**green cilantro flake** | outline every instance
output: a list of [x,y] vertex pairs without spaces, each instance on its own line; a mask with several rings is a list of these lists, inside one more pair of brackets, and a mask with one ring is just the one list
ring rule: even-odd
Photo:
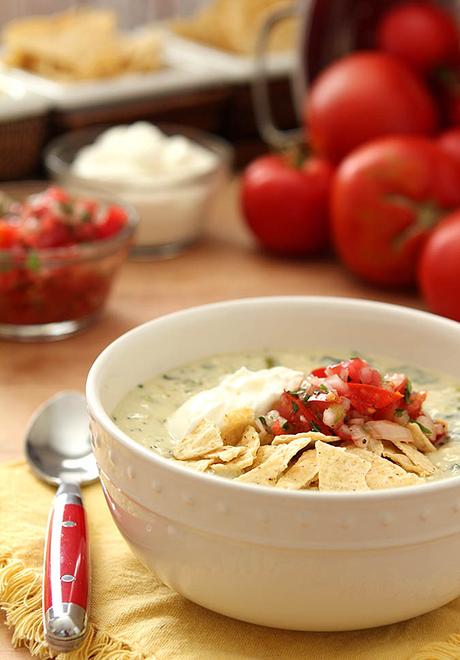
[[323,383],[319,386],[319,388],[320,390],[325,393],[329,393],[329,390],[327,386]]
[[431,430],[426,427],[422,424],[420,422],[416,421],[415,423],[417,424],[424,434],[430,437],[431,437]]
[[38,254],[34,251],[30,251],[27,256],[26,259],[26,266],[29,270],[33,272],[37,272],[40,268],[41,264]]
[[294,413],[297,413],[299,411],[299,407],[297,403],[296,402],[292,402],[292,409]]
[[286,420],[282,425],[283,430],[288,430],[289,424],[290,423]]
[[404,409],[400,408],[398,408],[395,410],[395,414],[397,417],[401,417],[404,413],[405,412]]
[[408,380],[405,391],[404,396],[405,402],[408,403],[409,403],[411,395],[413,389],[412,382],[409,380]]
[[321,430],[319,426],[316,423],[312,422],[311,423],[311,430],[317,432],[321,432]]

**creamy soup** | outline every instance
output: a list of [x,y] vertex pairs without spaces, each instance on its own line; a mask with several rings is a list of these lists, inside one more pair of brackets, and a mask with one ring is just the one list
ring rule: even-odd
[[[264,369],[280,365],[308,373],[319,365],[330,364],[340,361],[341,356],[279,351],[256,353],[235,353],[208,357],[156,376],[145,383],[141,383],[124,397],[113,412],[113,421],[135,441],[167,457],[171,457],[174,442],[166,427],[166,420],[189,398],[199,392],[216,386],[224,375],[234,372],[243,365],[252,370]],[[435,477],[449,476],[460,472],[460,387],[447,376],[396,362],[390,359],[371,359],[366,356],[368,362],[383,372],[404,372],[412,381],[414,389],[427,391],[428,395],[424,408],[433,418],[442,418],[448,423],[449,431],[445,442],[435,451],[427,455],[439,470]]]

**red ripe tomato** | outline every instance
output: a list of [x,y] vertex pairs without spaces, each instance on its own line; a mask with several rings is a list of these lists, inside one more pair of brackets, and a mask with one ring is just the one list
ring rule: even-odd
[[115,206],[108,207],[105,215],[101,222],[97,224],[96,230],[96,234],[99,239],[108,238],[116,234],[126,225],[127,217],[125,210],[123,208]]
[[453,158],[460,164],[460,128],[454,128],[443,133],[438,137],[437,142],[442,151],[448,154]]
[[460,210],[445,218],[441,222],[432,233],[427,242],[422,253],[418,272],[420,288],[428,307],[435,313],[460,321]]
[[405,64],[394,57],[383,53],[359,52],[337,61],[325,70],[314,82],[304,102],[304,120],[305,130],[316,153],[334,162],[338,162],[352,150],[363,143],[380,136],[392,134],[430,134],[436,130],[437,118],[434,103],[422,81]]
[[329,233],[328,218],[328,203],[330,186],[332,178],[332,167],[324,160],[316,158],[308,158],[299,167],[295,167],[288,158],[281,155],[267,155],[256,159],[245,171],[242,182],[241,195],[242,210],[248,225],[262,246],[275,253],[286,255],[314,254],[324,249],[328,242]]
[[344,263],[356,274],[372,282],[380,284],[409,284],[415,281],[416,267],[421,249],[429,233],[437,222],[460,203],[460,169],[455,161],[441,150],[433,141],[418,137],[393,137],[381,139],[363,146],[350,155],[338,168],[332,189],[331,202],[331,214],[333,237],[338,252]]
[[396,6],[388,10],[383,16],[378,26],[377,33],[377,42],[380,49],[399,57],[409,65],[421,73],[429,73],[434,69],[453,60],[459,49],[459,35],[457,25],[453,15],[438,5],[427,2],[407,2]]
[[18,233],[16,228],[7,224],[4,221],[0,220],[0,249],[6,249],[10,248],[14,246],[18,243]]
[[396,403],[402,398],[402,394],[379,387],[373,385],[351,382],[348,386],[347,398],[350,400],[352,407],[362,414],[373,414],[376,410],[381,409]]

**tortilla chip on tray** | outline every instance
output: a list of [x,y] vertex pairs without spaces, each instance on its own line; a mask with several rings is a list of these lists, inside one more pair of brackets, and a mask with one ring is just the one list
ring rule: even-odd
[[[247,55],[254,52],[258,32],[266,18],[275,10],[286,5],[286,0],[215,0],[189,18],[178,19],[171,22],[172,30],[181,36],[231,53]],[[268,47],[269,51],[275,52],[292,50],[295,39],[297,21],[293,19],[287,19],[274,28]]]
[[114,11],[82,8],[48,16],[39,16],[16,19],[8,23],[3,33],[3,40],[5,48],[3,59],[8,66],[24,69],[45,77],[66,82],[108,78],[135,71],[142,72],[155,70],[161,68],[161,37],[154,31],[124,35],[118,31],[116,15]]

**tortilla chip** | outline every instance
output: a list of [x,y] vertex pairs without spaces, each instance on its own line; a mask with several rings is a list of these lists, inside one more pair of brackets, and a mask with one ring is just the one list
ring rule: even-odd
[[225,415],[221,430],[221,434],[225,444],[234,445],[239,442],[245,430],[249,426],[254,426],[254,410],[248,407],[231,411]]
[[223,441],[218,428],[211,422],[205,418],[190,432],[180,440],[173,450],[173,455],[176,459],[185,460],[205,457],[211,450],[223,447]]
[[396,446],[400,451],[407,456],[410,460],[418,469],[417,473],[421,476],[429,476],[435,473],[438,470],[435,466],[424,454],[411,444],[398,441],[393,441],[392,444]]
[[382,455],[384,448],[383,442],[379,439],[374,438],[370,437],[367,444],[366,449],[371,452],[372,452],[380,456]]
[[205,459],[213,459],[209,462],[219,462],[226,463],[236,458],[241,455],[244,451],[244,447],[224,446],[220,448],[215,449],[210,452],[206,454]]
[[403,468],[407,472],[412,472],[416,474],[420,474],[419,468],[413,464],[411,460],[403,453],[401,453],[395,449],[396,448],[389,443],[387,444],[389,445],[384,447],[383,456],[384,457]]
[[195,470],[203,472],[207,470],[212,461],[208,459],[191,460],[185,461],[173,459],[175,463],[176,462],[182,465]]
[[419,425],[414,422],[408,424],[408,427],[411,432],[413,439],[415,447],[421,451],[425,453],[436,451],[436,447],[432,444],[428,437],[424,434]]
[[254,468],[237,478],[237,481],[262,485],[275,485],[279,477],[286,469],[291,459],[311,442],[311,438],[299,438],[286,445],[282,445],[278,446],[268,459],[258,466]]
[[316,449],[319,477],[319,491],[349,491],[370,490],[366,481],[366,477],[372,466],[371,462],[342,448],[332,446],[318,440],[315,445]]
[[318,468],[316,456],[316,452],[313,448],[303,452],[299,459],[281,475],[276,485],[276,488],[282,488],[294,490],[298,490],[307,487],[314,480],[318,473]]
[[252,468],[254,468],[260,465],[268,459],[272,455],[275,450],[276,452],[276,447],[269,445],[261,445],[257,451],[255,459]]
[[366,482],[371,489],[381,489],[414,485],[421,481],[417,475],[407,472],[400,466],[365,449],[355,448],[347,451],[371,462],[371,469],[366,476]]
[[247,426],[243,433],[242,437],[237,446],[246,447],[250,450],[252,454],[254,459],[255,459],[257,452],[260,447],[260,438],[258,433],[255,428],[251,426]]
[[318,432],[309,431],[309,432],[287,435],[289,434],[275,436],[272,442],[272,445],[277,446],[275,445],[287,444],[294,440],[301,438],[308,438],[314,441],[319,440],[326,443],[339,442],[340,438],[336,436],[328,436],[322,433]]

